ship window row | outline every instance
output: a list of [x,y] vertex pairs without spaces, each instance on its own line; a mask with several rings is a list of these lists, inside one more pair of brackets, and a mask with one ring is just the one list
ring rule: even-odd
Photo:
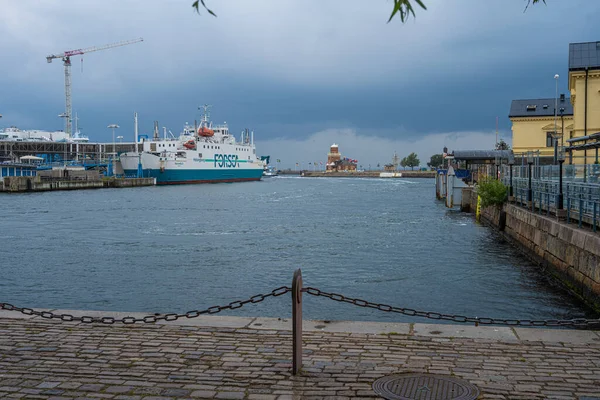
[[220,146],[215,146],[203,145],[203,148],[212,149],[220,149]]
[[170,143],[166,144],[164,144],[158,143],[158,147],[175,147],[175,144]]
[[249,151],[249,149],[245,148],[236,148],[236,151]]

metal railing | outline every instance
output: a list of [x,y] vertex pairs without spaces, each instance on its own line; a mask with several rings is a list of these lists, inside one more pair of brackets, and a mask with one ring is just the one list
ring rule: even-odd
[[[584,223],[590,225],[595,233],[600,226],[600,165],[562,165],[562,189],[563,197],[562,208],[559,204],[560,189],[559,184],[560,166],[556,165],[542,166],[519,166],[512,166],[512,184],[514,201],[518,204],[540,214],[556,214],[558,209],[565,209],[568,224],[572,220],[576,220],[580,228]],[[501,169],[501,180],[508,187],[511,182],[509,165],[504,165]],[[529,185],[529,171],[531,171],[531,189]]]
[[566,182],[566,196],[565,196],[567,215],[567,221],[569,224],[571,219],[578,219],[578,227],[582,227],[583,222],[592,225],[594,232],[597,231],[600,206],[600,184],[593,184]]

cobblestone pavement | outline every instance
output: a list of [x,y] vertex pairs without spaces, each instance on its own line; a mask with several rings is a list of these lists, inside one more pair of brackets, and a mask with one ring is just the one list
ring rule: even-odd
[[214,398],[218,399],[377,398],[371,387],[374,380],[388,374],[408,372],[426,372],[461,377],[480,387],[482,399],[571,399],[600,396],[600,340],[577,343],[438,337],[397,334],[371,334],[306,332],[304,338],[305,359],[303,373],[296,377],[291,376],[291,331],[166,325],[133,326],[63,323],[54,321],[0,318],[0,398],[55,399],[92,399],[149,400]]

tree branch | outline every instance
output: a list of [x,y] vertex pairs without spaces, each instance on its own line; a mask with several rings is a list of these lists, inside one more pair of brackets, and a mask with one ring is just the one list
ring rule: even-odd
[[[413,6],[414,2],[424,10],[428,10],[422,0],[394,0],[394,7],[390,16],[387,22],[389,23],[396,15],[398,15],[402,23],[406,22],[411,15],[415,18],[415,11]],[[195,0],[192,6],[195,9],[197,13],[200,13],[200,5],[210,14],[216,17],[217,15],[205,5],[205,0]],[[526,0],[527,3],[524,10],[525,13],[530,5],[538,3],[541,1],[546,5],[546,0]]]

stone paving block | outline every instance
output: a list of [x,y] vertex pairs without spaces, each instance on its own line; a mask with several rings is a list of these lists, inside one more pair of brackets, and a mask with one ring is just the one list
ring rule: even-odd
[[216,395],[216,391],[198,390],[199,391],[194,391],[189,395],[193,398],[212,399]]
[[242,392],[218,392],[215,397],[217,399],[225,399],[229,400],[244,399],[246,395]]

